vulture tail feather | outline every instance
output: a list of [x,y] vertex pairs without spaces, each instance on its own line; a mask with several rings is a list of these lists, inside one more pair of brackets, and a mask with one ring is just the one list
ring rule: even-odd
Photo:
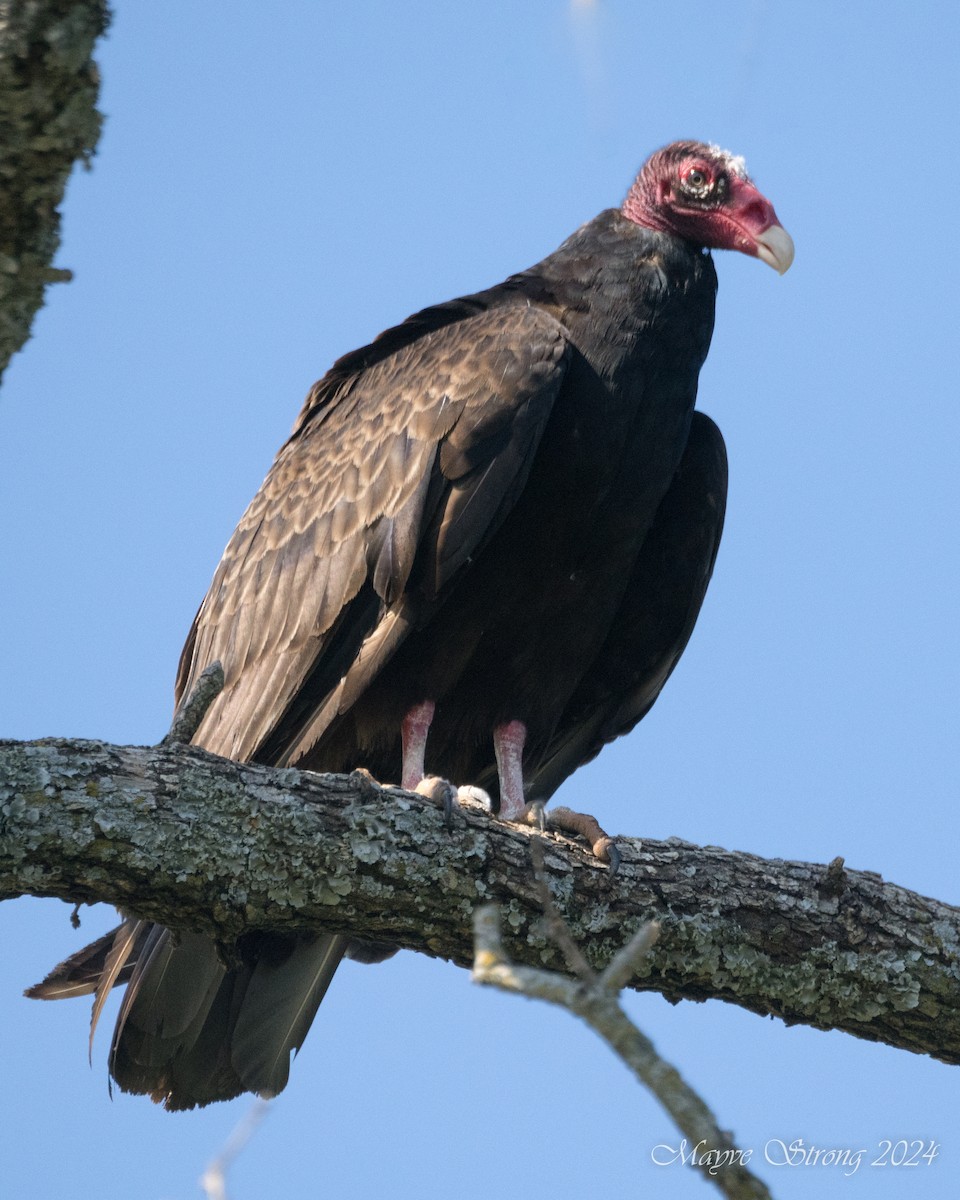
[[92,1067],[92,1055],[95,1032],[105,1003],[110,991],[118,980],[122,970],[134,953],[146,923],[133,917],[127,917],[115,932],[111,948],[105,959],[102,973],[96,985],[91,1015],[88,1049],[88,1059]]
[[291,1052],[300,1049],[324,995],[350,940],[342,935],[324,935],[318,938],[298,939],[283,962],[270,961],[270,956],[262,956],[254,968],[238,1017],[232,1040],[232,1063],[245,1088],[264,1096],[277,1095],[288,1081]]
[[[120,925],[61,962],[40,982],[25,990],[24,995],[32,999],[54,1000],[94,994],[105,968],[107,959],[123,926]],[[114,985],[128,982],[133,972],[147,933],[146,927],[141,930],[140,939],[135,948],[113,981]]]

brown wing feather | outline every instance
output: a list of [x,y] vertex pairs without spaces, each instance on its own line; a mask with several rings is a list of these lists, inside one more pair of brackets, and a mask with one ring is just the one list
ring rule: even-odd
[[[380,356],[358,351],[334,367],[332,383],[318,385],[228,545],[184,648],[177,685],[177,700],[188,694],[201,670],[218,658],[224,666],[225,685],[193,740],[213,751],[237,759],[254,758],[295,701],[310,677],[312,711],[301,715],[312,744],[330,719],[393,654],[409,626],[409,597],[404,595],[415,565],[423,599],[431,601],[493,533],[521,491],[537,444],[562,381],[568,357],[567,331],[554,317],[531,305],[487,310],[425,332],[411,319],[415,340]],[[287,761],[295,761],[298,738],[276,751]],[[364,369],[354,376],[343,369],[353,359]]]

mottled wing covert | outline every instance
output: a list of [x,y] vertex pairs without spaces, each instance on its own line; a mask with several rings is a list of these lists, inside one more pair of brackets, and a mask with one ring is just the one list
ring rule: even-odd
[[[184,648],[177,684],[178,703],[210,661],[221,660],[226,686],[205,717],[194,742],[235,760],[256,758],[278,722],[289,712],[309,675],[312,713],[301,715],[312,743],[335,713],[351,702],[341,694],[332,706],[323,702],[362,654],[364,681],[374,677],[400,644],[419,603],[431,602],[495,531],[521,491],[566,368],[569,347],[563,325],[539,308],[521,305],[482,312],[425,332],[354,374],[331,372],[332,389],[318,384],[316,412],[306,409],[230,540]],[[296,747],[288,746],[279,758],[296,761]],[[405,593],[413,575],[418,583],[416,596]]]

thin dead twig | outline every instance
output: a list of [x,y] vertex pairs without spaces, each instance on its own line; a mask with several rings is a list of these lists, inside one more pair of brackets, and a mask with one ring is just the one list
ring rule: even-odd
[[224,671],[219,661],[215,661],[203,670],[190,694],[178,708],[169,732],[163,738],[160,745],[165,746],[189,743],[199,727],[212,702],[224,687]]
[[736,1147],[730,1135],[720,1129],[709,1107],[671,1065],[658,1054],[652,1042],[631,1021],[619,1004],[619,992],[655,943],[660,929],[658,922],[649,922],[641,927],[600,974],[593,972],[557,911],[545,880],[542,849],[535,843],[534,864],[543,903],[546,933],[562,951],[576,979],[551,971],[514,964],[502,950],[499,909],[494,905],[479,906],[475,911],[473,981],[560,1005],[585,1020],[652,1092],[698,1151],[691,1159],[692,1164],[730,1200],[770,1200],[770,1191],[746,1166],[744,1152]]
[[264,1099],[258,1099],[248,1110],[232,1131],[219,1155],[209,1163],[199,1181],[200,1185],[208,1200],[227,1200],[226,1173],[233,1161],[249,1142],[267,1113],[270,1102]]

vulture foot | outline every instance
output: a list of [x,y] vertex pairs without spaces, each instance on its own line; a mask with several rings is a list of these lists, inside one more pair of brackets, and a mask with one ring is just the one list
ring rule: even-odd
[[[546,821],[547,827],[564,833],[583,838],[590,844],[592,851],[596,857],[608,863],[610,875],[615,875],[619,868],[622,860],[620,852],[615,842],[600,826],[596,819],[591,815],[577,812],[565,807],[560,807],[550,811]],[[537,824],[543,829],[544,812],[543,805],[534,803],[529,806],[528,823]],[[539,814],[534,813],[534,809],[539,809]]]
[[494,744],[500,782],[500,818],[534,825],[542,831],[550,827],[585,838],[596,856],[609,864],[610,873],[615,874],[620,865],[621,856],[615,844],[592,816],[563,808],[554,810],[546,820],[543,802],[526,803],[522,767],[523,753],[527,732],[524,722],[515,720],[494,729]]
[[422,778],[412,790],[416,793],[422,795],[443,809],[445,823],[448,829],[452,828],[452,816],[455,805],[461,804],[465,801],[478,803],[484,807],[488,812],[492,810],[492,799],[484,789],[473,785],[456,786],[442,777],[429,775]]
[[[523,754],[527,733],[526,725],[518,719],[496,726],[493,737],[500,787],[499,817],[503,820],[536,826],[543,833],[548,827],[586,839],[597,857],[608,863],[611,874],[615,874],[621,864],[621,855],[616,845],[592,816],[563,808],[553,810],[547,820],[542,802],[527,803],[524,793]],[[403,760],[402,767],[402,786],[426,797],[443,810],[446,827],[451,829],[454,806],[465,801],[479,802],[490,812],[493,806],[489,794],[481,788],[469,785],[457,788],[443,777],[423,774],[426,742],[435,709],[434,702],[428,700],[414,706],[408,712],[402,723]]]
[[420,779],[411,790],[416,793],[424,796],[443,810],[445,826],[449,831],[452,827],[452,817],[454,804],[458,797],[458,789],[447,780],[439,776],[429,775]]

